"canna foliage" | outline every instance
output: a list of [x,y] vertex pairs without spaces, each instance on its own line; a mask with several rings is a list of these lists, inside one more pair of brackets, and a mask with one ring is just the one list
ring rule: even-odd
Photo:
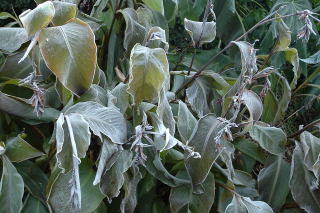
[[7,23],[0,31],[0,153],[2,165],[0,191],[0,212],[8,213],[29,212],[81,212],[85,213],[112,212],[185,212],[200,213],[209,212],[242,213],[301,212],[320,213],[320,177],[319,98],[320,54],[317,50],[319,39],[317,28],[319,7],[314,9],[308,0],[278,0],[274,1],[224,0],[112,0],[80,1],[76,0],[54,1],[36,0],[37,6],[17,16],[6,12],[0,13],[0,19]]

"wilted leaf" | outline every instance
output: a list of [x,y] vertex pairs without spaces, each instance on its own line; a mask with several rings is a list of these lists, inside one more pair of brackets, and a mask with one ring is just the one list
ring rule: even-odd
[[85,91],[89,89],[92,83],[95,71],[97,58],[97,48],[94,39],[94,35],[88,24],[78,19],[74,19],[74,20],[64,25],[55,27],[50,27],[42,30],[39,39],[39,44],[41,52],[48,67],[57,77],[62,84],[67,88],[77,95],[82,95]]
[[250,131],[249,130],[250,135],[254,140],[258,142],[261,147],[267,151],[275,155],[283,156],[285,149],[285,145],[287,138],[286,134],[284,133],[282,129],[274,127],[263,126],[259,125],[254,125]]
[[69,3],[65,2],[53,1],[54,9],[55,7],[55,12],[54,16],[52,20],[53,24],[57,26],[58,25],[62,25],[66,23],[72,19],[76,16],[77,8],[76,4]]
[[213,164],[216,160],[222,151],[219,147],[220,139],[218,136],[218,132],[222,130],[226,125],[220,121],[214,116],[212,114],[208,114],[200,119],[198,122],[188,144],[188,146],[193,147],[195,152],[198,152],[201,156],[201,158],[196,158],[188,157],[188,153],[186,153],[185,165],[190,176],[192,180],[193,185],[202,184],[206,178]]
[[299,143],[296,143],[295,149],[293,153],[293,157],[291,165],[291,172],[289,184],[291,192],[293,198],[299,206],[299,207],[303,209],[309,213],[320,212],[320,204],[319,200],[320,196],[320,190],[315,185],[316,179],[313,174],[309,171],[304,164],[304,153]]
[[202,22],[192,21],[185,18],[184,21],[184,26],[187,31],[189,34],[192,40],[194,48],[195,47],[200,47],[204,44],[206,43],[210,43],[215,39],[216,33],[216,24],[214,21],[208,22]]
[[135,104],[140,104],[143,100],[152,101],[158,97],[160,90],[163,88],[167,89],[170,76],[169,73],[169,67],[165,51],[160,48],[151,49],[137,44],[132,50],[130,58],[130,69],[129,71],[130,75],[128,91],[132,96]]
[[290,164],[280,157],[276,156],[271,159],[269,163],[265,168],[261,170],[258,176],[258,187],[260,195],[260,199],[266,202],[272,207],[275,212],[279,212],[281,208],[284,204],[289,193],[289,186],[288,184],[290,176]]
[[19,136],[9,139],[6,143],[6,155],[10,160],[12,162],[19,162],[32,158],[38,157],[45,154],[43,154],[43,153],[33,147],[22,138],[21,135],[17,135]]
[[22,200],[24,192],[24,185],[23,180],[19,173],[18,173],[16,169],[7,157],[7,156],[4,155],[0,158],[2,158],[3,167],[2,171],[2,175],[0,185],[0,202],[1,210],[2,212],[11,213],[16,213],[21,211],[22,207]]
[[0,30],[0,41],[1,39],[0,45],[0,49],[5,51],[12,52],[13,52],[19,49],[23,43],[27,42],[28,40],[28,36],[26,30],[22,28],[11,28],[1,27]]
[[31,10],[27,10],[20,15],[19,17],[21,21],[29,36],[33,35],[38,31],[47,26],[51,21],[52,20],[55,13],[55,9],[53,3],[50,1],[46,1],[46,2],[39,4],[35,9]]
[[88,122],[90,128],[94,134],[102,138],[102,134],[110,138],[112,142],[116,143],[121,144],[126,142],[127,133],[127,129],[125,120],[122,114],[114,107],[107,107],[95,102],[89,101],[87,102],[81,102],[70,107],[65,113],[68,114],[76,113],[82,115],[85,121]]
[[178,117],[177,126],[181,139],[184,144],[187,144],[189,139],[193,132],[196,125],[197,121],[193,115],[189,110],[187,106],[184,102],[180,101],[179,100],[179,104]]

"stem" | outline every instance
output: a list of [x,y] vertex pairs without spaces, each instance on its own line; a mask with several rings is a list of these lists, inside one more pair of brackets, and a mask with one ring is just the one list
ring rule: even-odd
[[295,138],[305,131],[313,127],[319,123],[320,123],[320,119],[318,119],[314,121],[306,125],[306,126],[292,134],[293,135],[288,136],[288,138]]
[[196,54],[196,48],[194,48],[194,52],[192,58],[188,71],[187,75],[188,74],[189,76],[193,65]]
[[[195,75],[194,75],[181,86],[175,93],[176,95],[180,93],[183,89],[189,86],[211,63],[219,56],[227,50],[232,46],[234,41],[230,41],[226,46],[215,55],[205,64],[197,71]],[[240,40],[247,36],[250,33],[260,26],[278,19],[278,17],[274,17],[274,18],[267,19],[263,19],[259,22],[256,24],[246,32],[236,39],[235,42]],[[295,13],[279,17],[281,18],[285,18],[298,15],[302,13],[301,12],[297,12]]]

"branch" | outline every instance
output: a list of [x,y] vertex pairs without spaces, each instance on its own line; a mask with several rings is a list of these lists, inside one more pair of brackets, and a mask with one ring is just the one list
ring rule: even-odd
[[[227,50],[233,45],[233,41],[230,41],[226,46],[215,55],[205,64],[197,71],[195,75],[194,75],[181,86],[175,93],[176,95],[180,92],[185,88],[189,86],[197,77],[199,77],[202,72],[219,56]],[[260,26],[278,19],[279,17],[272,17],[274,18],[267,19],[263,19],[255,25],[242,35],[235,40],[236,41],[234,42],[239,41],[245,37],[250,33]],[[297,12],[295,13],[283,16],[279,16],[281,17],[280,18],[285,18],[302,14],[302,12]]]
[[313,127],[319,123],[320,123],[320,119],[318,119],[314,121],[309,124],[306,125],[306,126],[292,134],[293,135],[288,136],[288,138],[295,138],[305,131]]

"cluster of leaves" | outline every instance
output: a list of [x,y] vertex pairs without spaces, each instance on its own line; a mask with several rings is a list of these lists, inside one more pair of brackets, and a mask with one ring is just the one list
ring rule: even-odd
[[[278,0],[270,5],[270,12],[257,1],[243,0],[243,4],[224,0],[97,0],[91,9],[86,6],[86,13],[77,10],[82,2],[76,0],[54,1],[36,0],[37,6],[17,16],[4,12],[0,13],[0,19],[10,20],[9,24],[0,28],[0,153],[2,164],[0,191],[0,212],[193,212],[258,213],[320,212],[320,155],[319,120],[313,117],[309,124],[297,123],[292,131],[285,128],[290,119],[314,106],[319,97],[320,52],[312,54],[317,44],[318,34],[315,26],[319,19],[307,0]],[[267,15],[256,23],[241,18],[251,3],[256,4]],[[303,103],[295,106],[292,114],[287,113],[295,98],[303,98]],[[180,34],[181,41],[168,39],[175,34]],[[179,32],[182,23],[186,32]]]

